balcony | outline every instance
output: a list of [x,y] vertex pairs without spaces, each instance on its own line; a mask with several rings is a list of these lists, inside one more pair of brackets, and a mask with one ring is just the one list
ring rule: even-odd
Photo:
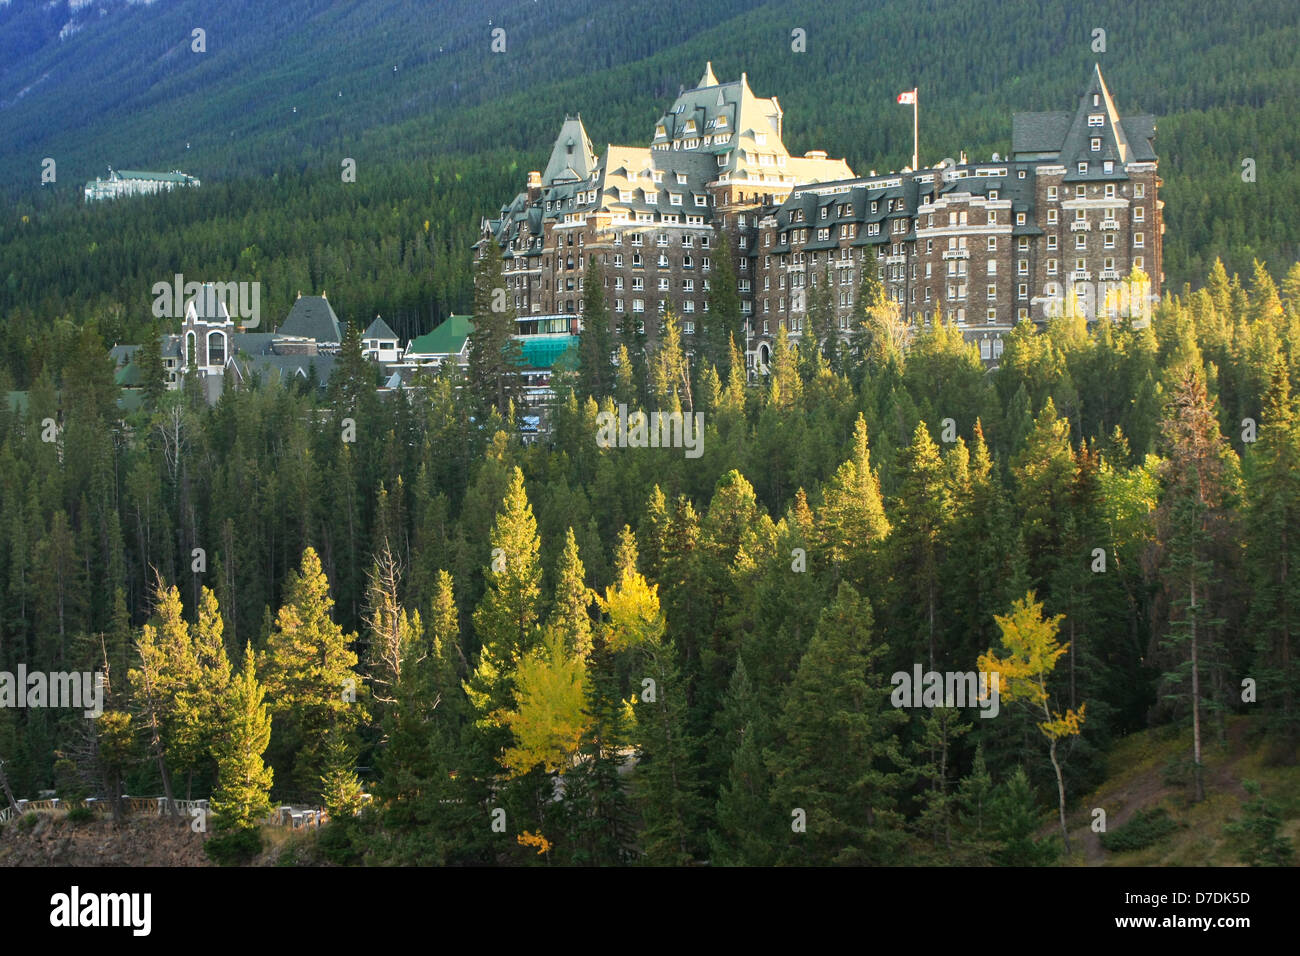
[[1090,271],[1085,271],[1077,270],[1069,273],[1069,278],[1071,282],[1091,281],[1092,275]]
[[1119,221],[1112,219],[1106,219],[1101,222],[1100,229],[1104,231],[1113,230],[1119,230]]
[[1070,230],[1072,233],[1077,232],[1084,232],[1091,231],[1091,223],[1085,220],[1077,220],[1070,223]]
[[1119,281],[1121,277],[1118,271],[1113,269],[1103,269],[1099,274],[1099,281]]
[[885,264],[902,264],[906,263],[907,259],[906,255],[890,255],[885,257]]
[[953,250],[944,250],[942,253],[942,260],[950,260],[969,259],[970,253],[968,249],[957,249]]

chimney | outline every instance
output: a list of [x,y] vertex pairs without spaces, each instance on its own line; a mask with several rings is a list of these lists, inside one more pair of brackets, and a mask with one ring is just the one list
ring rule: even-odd
[[541,172],[536,170],[528,172],[527,188],[528,198],[530,202],[540,200],[542,183],[541,178]]
[[960,158],[959,162],[962,166],[967,164],[967,157],[966,153],[963,149],[960,153]]

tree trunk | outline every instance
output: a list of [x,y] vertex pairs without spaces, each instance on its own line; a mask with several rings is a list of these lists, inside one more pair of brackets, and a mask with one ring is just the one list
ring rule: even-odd
[[1201,758],[1201,737],[1200,722],[1198,652],[1196,626],[1196,589],[1194,579],[1190,586],[1190,628],[1191,642],[1190,648],[1191,668],[1191,689],[1193,718],[1194,802],[1201,802],[1204,798]]
[[1054,737],[1050,743],[1050,759],[1055,771],[1058,787],[1058,800],[1059,816],[1065,850],[1067,857],[1071,852],[1065,814],[1065,792],[1062,771],[1056,756],[1057,742]]
[[3,789],[3,793],[9,806],[17,813],[19,809],[16,801],[10,787],[4,768],[4,761],[0,758],[0,789]]

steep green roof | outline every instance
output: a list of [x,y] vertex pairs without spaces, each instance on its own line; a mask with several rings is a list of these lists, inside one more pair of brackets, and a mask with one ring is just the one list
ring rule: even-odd
[[140,386],[143,381],[143,374],[139,366],[132,361],[118,369],[115,374],[115,383],[120,386],[127,387]]
[[408,347],[407,354],[425,355],[430,354],[459,354],[464,347],[466,340],[474,330],[474,326],[469,316],[461,315],[451,315],[435,329],[413,340]]

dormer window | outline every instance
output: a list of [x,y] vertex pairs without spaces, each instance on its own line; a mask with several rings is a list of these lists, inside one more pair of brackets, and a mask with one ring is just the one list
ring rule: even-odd
[[1093,102],[1093,106],[1100,106],[1100,93],[1094,93],[1092,97]]
[[686,174],[680,172],[676,174],[676,180],[678,184],[684,184],[687,182],[687,178]]
[[662,171],[653,171],[653,182],[658,184],[663,182],[663,175],[664,175]]
[[1104,124],[1104,118],[1102,114],[1090,114],[1088,120],[1089,127],[1102,127]]
[[1090,141],[1090,147],[1091,151],[1100,151],[1101,147],[1101,137],[1092,137]]
[[1078,170],[1079,174],[1086,174],[1088,171],[1088,164],[1085,160],[1078,163]]
[[998,190],[990,190],[988,197],[990,201],[996,201],[999,195]]
[[1114,165],[1113,161],[1105,161],[1103,165],[1104,167],[1104,171],[1107,175],[1113,173],[1114,169]]
[[723,128],[727,127],[728,123],[727,117],[724,115],[719,115],[716,119],[714,124],[716,128]]

